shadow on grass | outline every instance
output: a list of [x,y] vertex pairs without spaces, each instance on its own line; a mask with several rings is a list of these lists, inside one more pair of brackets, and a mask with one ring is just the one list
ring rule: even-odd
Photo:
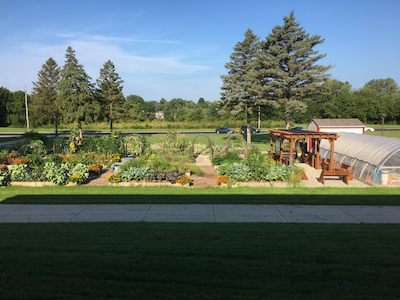
[[193,194],[181,195],[164,195],[160,194],[146,195],[142,195],[138,194],[134,195],[114,194],[101,195],[97,194],[88,194],[84,195],[80,194],[59,195],[55,194],[43,195],[28,194],[22,195],[11,196],[0,202],[0,204],[271,204],[322,205],[399,205],[398,195],[306,195],[290,195],[268,194],[247,195],[243,194],[227,194],[223,195],[219,194],[195,195]]

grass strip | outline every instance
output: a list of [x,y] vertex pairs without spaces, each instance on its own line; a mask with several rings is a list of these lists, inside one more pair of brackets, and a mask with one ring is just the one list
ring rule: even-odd
[[398,254],[400,225],[276,224],[260,223],[244,224],[110,223],[71,223],[67,224],[0,224],[0,266],[0,294],[3,299],[221,299],[400,299],[400,258]]
[[220,188],[191,188],[169,187],[98,187],[88,186],[66,187],[59,186],[38,188],[13,186],[15,187],[0,188],[0,204],[150,204],[154,203],[163,204],[189,204],[193,203],[200,204],[298,204],[321,205],[400,205],[400,188],[331,188],[327,187],[313,188],[259,188],[243,187],[234,189]]

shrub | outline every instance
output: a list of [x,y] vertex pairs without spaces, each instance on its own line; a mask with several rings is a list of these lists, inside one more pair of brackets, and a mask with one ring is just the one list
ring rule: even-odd
[[131,168],[139,168],[144,167],[147,165],[148,161],[148,156],[144,155],[145,156],[140,156],[133,159],[121,165],[120,168],[121,171],[125,171]]

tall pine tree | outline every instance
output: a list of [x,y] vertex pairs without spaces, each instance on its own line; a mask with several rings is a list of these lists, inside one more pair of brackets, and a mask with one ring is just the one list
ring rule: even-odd
[[115,71],[115,66],[109,59],[100,71],[100,76],[97,82],[99,88],[96,93],[97,98],[101,105],[103,114],[105,118],[109,121],[110,125],[110,131],[112,134],[113,126],[113,122],[120,114],[119,109],[122,107],[124,99],[122,92],[123,87],[119,86],[124,82]]
[[245,38],[242,42],[238,42],[233,49],[235,50],[230,56],[231,61],[224,65],[228,71],[228,75],[222,75],[221,78],[223,82],[222,90],[221,94],[220,111],[222,113],[230,112],[231,114],[236,115],[242,111],[246,111],[247,121],[247,143],[251,144],[250,115],[262,104],[262,100],[259,96],[259,83],[254,65],[254,61],[258,50],[258,43],[259,37],[256,36],[251,29],[248,29],[245,34]]
[[272,33],[267,36],[266,41],[261,41],[261,51],[257,53],[256,67],[265,79],[263,86],[264,97],[270,101],[276,101],[280,103],[284,103],[286,107],[285,119],[286,125],[286,129],[290,129],[290,107],[300,106],[298,102],[322,93],[326,85],[321,85],[331,76],[325,73],[333,66],[325,66],[316,64],[320,59],[324,58],[327,54],[318,54],[314,47],[324,42],[319,35],[309,36],[295,19],[293,10],[289,17],[283,17],[284,22],[283,26],[276,26],[272,29]]
[[57,98],[57,106],[62,113],[63,119],[68,122],[74,121],[78,123],[79,134],[81,139],[83,138],[82,129],[82,122],[90,121],[92,120],[95,107],[93,93],[94,86],[90,83],[91,77],[87,75],[84,70],[83,65],[79,64],[75,56],[75,51],[69,46],[67,49],[65,64],[60,72],[61,76],[61,79],[58,85],[59,91]]
[[33,88],[34,102],[32,106],[33,116],[36,121],[36,124],[45,124],[49,122],[53,123],[55,127],[55,134],[58,135],[58,127],[60,115],[56,103],[58,92],[58,84],[60,80],[60,69],[55,61],[50,57],[46,62],[46,63],[42,65],[42,69],[38,73],[38,81],[33,83],[34,87]]

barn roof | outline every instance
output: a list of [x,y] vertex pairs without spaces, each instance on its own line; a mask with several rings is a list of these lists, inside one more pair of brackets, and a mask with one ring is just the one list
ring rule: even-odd
[[341,126],[365,126],[359,119],[355,118],[351,119],[314,119],[309,123],[313,122],[318,126]]

